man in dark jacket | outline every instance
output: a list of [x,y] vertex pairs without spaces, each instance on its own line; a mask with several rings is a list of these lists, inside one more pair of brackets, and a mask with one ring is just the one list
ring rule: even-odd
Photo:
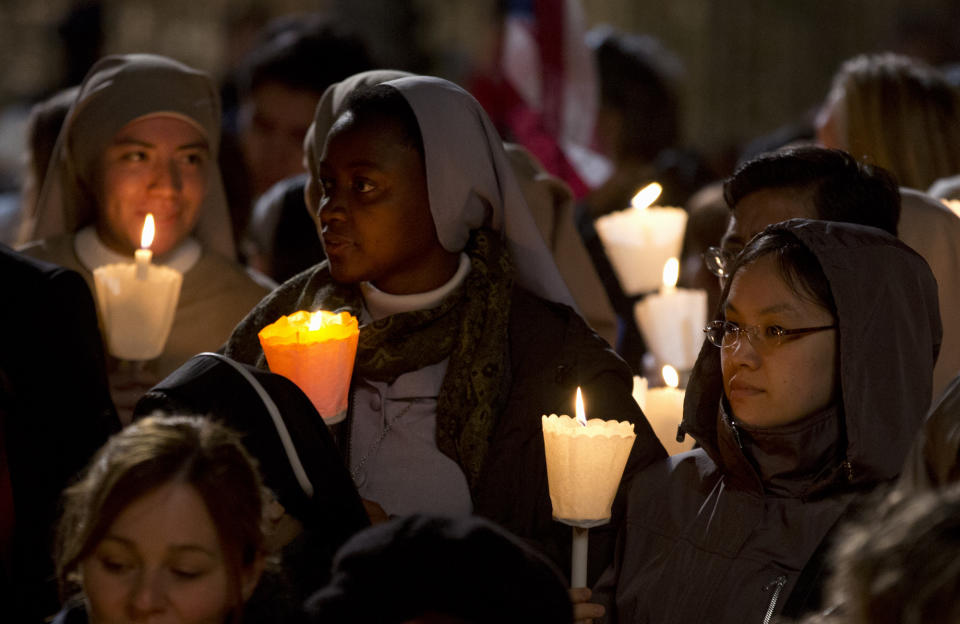
[[731,212],[727,231],[723,238],[721,252],[708,260],[708,265],[722,273],[723,264],[730,261],[754,235],[768,225],[792,218],[808,218],[859,224],[880,228],[898,237],[917,252],[927,261],[939,285],[940,314],[943,320],[943,348],[934,370],[932,397],[938,397],[960,370],[960,312],[957,304],[960,291],[960,223],[949,209],[936,200],[913,189],[898,188],[896,179],[882,168],[857,161],[854,157],[840,150],[806,146],[764,154],[742,165],[724,185],[724,198]]

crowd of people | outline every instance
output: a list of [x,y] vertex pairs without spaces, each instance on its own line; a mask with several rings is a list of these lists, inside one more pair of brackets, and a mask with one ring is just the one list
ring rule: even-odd
[[[950,622],[960,614],[958,553],[960,446],[960,219],[946,204],[960,175],[960,88],[916,59],[890,54],[860,56],[842,65],[807,138],[753,153],[727,179],[711,183],[701,162],[679,147],[675,61],[654,40],[603,30],[590,36],[602,83],[599,133],[614,167],[608,182],[581,198],[494,122],[467,89],[441,78],[378,68],[356,37],[320,19],[282,19],[267,28],[238,75],[236,101],[225,115],[213,78],[172,58],[149,54],[112,55],[97,60],[81,83],[34,107],[16,251],[0,245],[0,268],[9,292],[0,362],[0,620],[14,622],[623,622]],[[696,448],[669,457],[631,392],[646,346],[592,222],[627,203],[629,193],[659,177],[689,213],[681,282],[709,288],[712,304],[697,361],[689,375],[678,438],[693,437]],[[589,400],[590,417],[630,422],[636,435],[607,523],[590,530],[586,587],[571,587],[571,528],[553,519],[540,415],[570,413],[578,387]],[[103,265],[132,262],[148,212],[156,219],[153,260],[184,275],[170,334],[160,357],[144,362],[120,361],[109,350],[93,272]],[[271,371],[258,335],[268,324],[300,310],[352,313],[360,327],[345,420],[329,425],[300,386]]]

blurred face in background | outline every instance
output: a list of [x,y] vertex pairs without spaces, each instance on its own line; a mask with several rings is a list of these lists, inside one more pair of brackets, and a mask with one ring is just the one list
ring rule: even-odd
[[266,82],[257,86],[241,106],[239,121],[240,141],[245,161],[251,177],[250,184],[254,198],[259,197],[278,181],[306,172],[302,160],[304,136],[313,119],[315,109],[321,95],[312,91],[292,88],[278,82]]
[[151,212],[155,217],[156,233],[151,249],[160,257],[175,247],[191,233],[197,221],[206,194],[210,152],[205,136],[194,124],[180,117],[160,114],[132,121],[117,132],[103,155],[98,201],[97,234],[106,246],[122,254],[132,254],[140,245],[145,216]]
[[793,218],[819,219],[809,191],[787,188],[768,188],[755,191],[745,196],[738,202],[731,213],[727,229],[722,239],[721,246],[725,252],[735,256],[744,248],[751,238],[769,225]]

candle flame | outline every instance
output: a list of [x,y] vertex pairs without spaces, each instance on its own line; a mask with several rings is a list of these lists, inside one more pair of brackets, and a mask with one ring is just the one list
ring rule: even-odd
[[582,395],[580,387],[578,385],[576,396],[576,419],[580,425],[585,427],[587,423]]
[[151,246],[155,235],[155,223],[152,213],[148,213],[146,216],[141,237],[141,248],[146,249]]
[[656,182],[652,182],[637,192],[631,200],[631,206],[637,210],[644,210],[654,202],[659,197],[662,192],[662,186]]
[[676,286],[679,275],[679,262],[677,258],[671,257],[666,262],[663,269],[662,280],[663,285],[667,288],[672,288]]
[[324,311],[319,310],[310,314],[309,318],[308,327],[309,331],[315,331],[327,326],[338,325],[343,325],[346,317],[343,315],[338,314],[324,313]]
[[679,384],[679,379],[677,371],[671,365],[664,365],[661,370],[662,376],[666,385],[672,388],[677,388]]

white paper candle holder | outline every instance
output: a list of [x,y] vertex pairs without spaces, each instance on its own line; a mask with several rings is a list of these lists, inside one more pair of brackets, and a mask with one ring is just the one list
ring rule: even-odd
[[687,435],[681,443],[676,440],[678,427],[682,420],[685,394],[684,390],[669,386],[649,388],[646,378],[635,376],[634,381],[633,395],[658,439],[664,447],[668,455],[674,455],[688,451],[694,447],[695,441],[691,436]]
[[707,293],[703,290],[677,288],[669,292],[657,293],[649,295],[635,305],[635,318],[641,330],[645,345],[654,356],[659,364],[669,364],[680,370],[687,371],[692,370],[704,339],[703,328],[706,324],[707,310]]
[[583,527],[597,526],[609,521],[612,503],[621,479],[635,436],[632,423],[589,419],[585,427],[569,416],[552,414],[542,417],[549,489],[554,518],[569,525]]
[[653,207],[640,210],[631,208],[599,217],[594,224],[624,292],[627,296],[635,296],[657,290],[660,286],[663,266],[667,259],[680,256],[688,214],[681,208]]
[[565,415],[543,415],[542,420],[549,491],[555,519],[574,528],[571,556],[571,587],[586,587],[586,577],[589,528],[604,524],[610,520],[612,503],[635,438],[633,423],[594,419],[586,420],[578,388],[578,420]]
[[107,264],[94,270],[96,293],[103,322],[109,353],[122,360],[141,361],[154,359],[162,353],[172,327],[182,282],[182,273],[168,267],[153,265],[147,266],[145,279],[137,279],[135,264]]

